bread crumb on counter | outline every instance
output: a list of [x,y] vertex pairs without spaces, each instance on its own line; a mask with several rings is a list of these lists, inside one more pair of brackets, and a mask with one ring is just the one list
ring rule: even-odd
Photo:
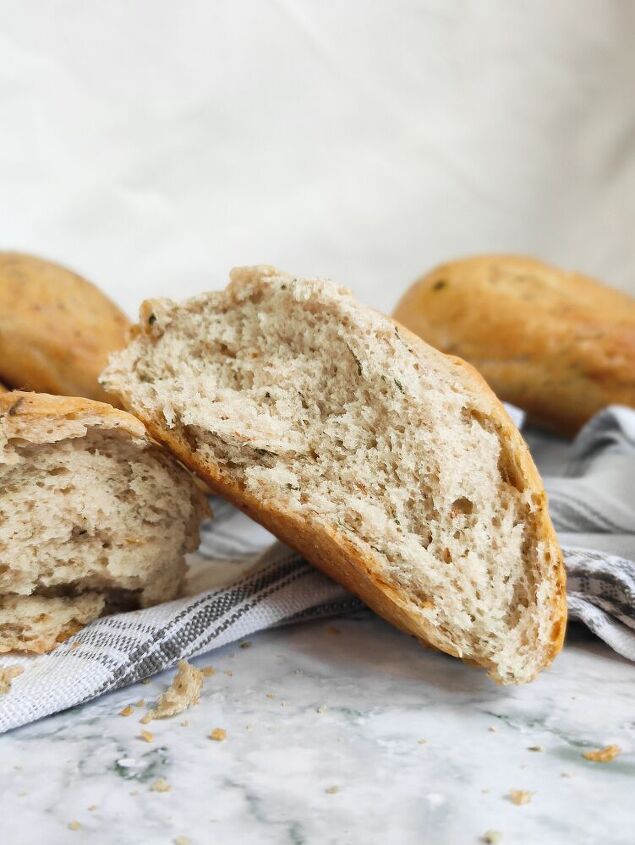
[[203,679],[203,672],[192,666],[185,659],[178,662],[177,672],[171,684],[160,697],[156,707],[148,711],[140,721],[145,725],[154,719],[168,718],[180,713],[199,702]]
[[127,705],[119,711],[119,715],[125,717],[127,717],[133,714],[134,710],[133,706],[131,705]]
[[502,833],[497,830],[487,830],[481,838],[482,842],[486,843],[489,845],[496,845],[502,841]]
[[76,820],[72,820],[72,821],[68,823],[68,828],[73,831],[77,831],[81,829],[81,824]]
[[531,802],[534,793],[530,791],[524,790],[511,790],[508,796],[509,800],[515,805],[518,806],[525,805]]
[[533,745],[528,747],[528,750],[534,752],[541,752],[545,749],[540,745]]
[[581,755],[586,759],[590,761],[605,763],[613,761],[621,752],[621,748],[617,745],[609,745],[604,747],[585,752]]
[[6,694],[10,691],[13,679],[14,679],[24,673],[24,668],[18,665],[0,668],[0,695]]
[[163,777],[159,777],[154,781],[150,787],[150,790],[153,791],[163,793],[171,791],[171,787],[169,783]]
[[174,845],[190,845],[191,840],[188,837],[184,836],[176,836],[173,840]]
[[142,730],[140,733],[140,738],[149,743],[153,742],[154,740],[154,734],[151,732],[146,730]]
[[96,811],[98,806],[99,805],[93,804],[91,805],[89,805],[87,809],[92,812]]
[[217,727],[212,730],[209,735],[209,738],[213,740],[218,742],[223,741],[227,738],[227,732],[225,729]]
[[324,790],[326,794],[335,794],[339,792],[339,786],[335,785],[331,785],[333,786],[328,787]]
[[213,676],[216,672],[216,670],[211,666],[208,666],[204,667],[200,670],[202,673],[204,677],[209,677]]

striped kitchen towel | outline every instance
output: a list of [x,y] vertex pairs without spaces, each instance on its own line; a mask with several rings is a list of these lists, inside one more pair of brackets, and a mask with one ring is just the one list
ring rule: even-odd
[[[11,691],[0,698],[0,733],[137,681],[171,666],[179,659],[198,655],[269,627],[360,609],[361,603],[282,544],[227,503],[214,500],[215,519],[204,527],[201,548],[191,561],[188,597],[144,610],[124,613],[97,620],[50,654],[31,658],[2,657],[0,668],[18,664],[26,670],[14,680]],[[568,573],[569,616],[582,622],[620,654],[635,661],[635,411],[615,406],[599,414],[581,431],[573,444],[530,430],[525,432],[548,489],[553,520],[563,545]],[[513,409],[515,421],[520,424],[523,416]]]

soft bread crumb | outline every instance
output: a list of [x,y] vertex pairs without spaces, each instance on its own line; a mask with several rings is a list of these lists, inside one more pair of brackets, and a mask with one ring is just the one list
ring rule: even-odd
[[519,806],[521,805],[525,805],[531,802],[534,793],[530,791],[524,790],[511,790],[508,796],[510,801],[515,805]]
[[127,717],[133,714],[134,710],[133,706],[131,705],[126,705],[123,709],[119,711],[119,715],[125,717]]
[[202,673],[204,677],[209,677],[213,676],[216,672],[214,668],[210,666],[205,666],[207,667],[204,667],[200,670]]
[[152,791],[163,793],[171,791],[171,787],[165,778],[161,777],[155,780],[149,789]]
[[325,793],[328,794],[335,794],[339,792],[339,786],[335,785],[334,785],[325,789]]
[[68,828],[73,831],[77,831],[81,829],[81,825],[76,819],[68,823]]
[[146,730],[142,730],[140,733],[140,738],[149,743],[153,742],[154,740],[154,734],[151,732]]
[[621,752],[621,748],[617,745],[609,745],[604,747],[583,753],[583,757],[589,761],[605,763],[613,761]]
[[488,845],[498,845],[502,840],[502,833],[497,830],[489,830],[484,833],[482,837],[482,841]]
[[203,672],[192,666],[185,659],[178,662],[177,672],[170,686],[161,696],[156,707],[147,713],[144,719],[157,719],[168,718],[178,714],[195,705],[199,702],[203,679]]
[[226,495],[389,619],[437,648],[481,665],[502,684],[531,680],[560,647],[565,620],[564,579],[561,557],[549,519],[543,487],[524,442],[493,395],[467,366],[423,344],[389,319],[358,304],[347,291],[324,280],[296,278],[268,268],[238,268],[225,292],[204,294],[180,304],[165,300],[144,304],[138,329],[127,349],[114,355],[101,381],[220,493]]
[[227,732],[225,729],[217,727],[212,730],[209,735],[209,738],[213,740],[218,742],[223,741],[227,738]]
[[207,503],[184,468],[150,440],[138,419],[89,400],[17,392],[0,397],[0,630],[0,652],[16,650],[40,653],[49,651],[104,613],[148,606],[177,596],[185,573],[185,553],[197,547],[199,523],[208,512]]
[[24,673],[24,667],[17,665],[8,667],[0,668],[0,695],[5,695],[10,691],[13,679]]
[[173,839],[174,845],[190,845],[190,841],[191,841],[188,837],[184,836],[178,836]]

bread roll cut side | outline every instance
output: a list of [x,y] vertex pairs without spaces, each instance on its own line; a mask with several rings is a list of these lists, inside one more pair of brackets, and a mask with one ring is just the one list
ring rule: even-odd
[[358,304],[346,290],[324,281],[298,279],[269,268],[235,269],[227,291],[202,295],[180,305],[164,300],[145,303],[130,346],[113,357],[101,380],[161,440],[215,489],[360,597],[391,622],[436,648],[484,666],[493,678],[503,683],[530,681],[561,647],[565,624],[564,579],[561,555],[549,520],[544,490],[524,443],[496,398],[471,368],[432,349],[392,321]]
[[141,422],[130,415],[96,401],[16,392],[0,395],[0,650],[45,651],[103,612],[150,606],[178,595],[185,572],[185,553],[197,547],[199,522],[207,513],[206,501],[187,472],[164,450],[152,444]]

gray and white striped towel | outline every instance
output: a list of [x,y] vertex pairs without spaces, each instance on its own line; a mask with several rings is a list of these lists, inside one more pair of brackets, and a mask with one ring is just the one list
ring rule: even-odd
[[[18,663],[27,670],[14,680],[11,692],[0,698],[0,733],[88,700],[163,670],[182,658],[198,655],[269,627],[360,609],[361,603],[280,543],[225,502],[214,501],[215,519],[205,527],[200,552],[193,558],[188,597],[145,610],[125,613],[98,620],[50,654],[30,659],[3,657],[1,667]],[[615,406],[594,417],[572,444],[531,430],[525,432],[550,494],[551,513],[565,551],[570,618],[580,620],[620,654],[635,661],[635,411]],[[516,413],[515,420],[520,423],[523,415]]]

